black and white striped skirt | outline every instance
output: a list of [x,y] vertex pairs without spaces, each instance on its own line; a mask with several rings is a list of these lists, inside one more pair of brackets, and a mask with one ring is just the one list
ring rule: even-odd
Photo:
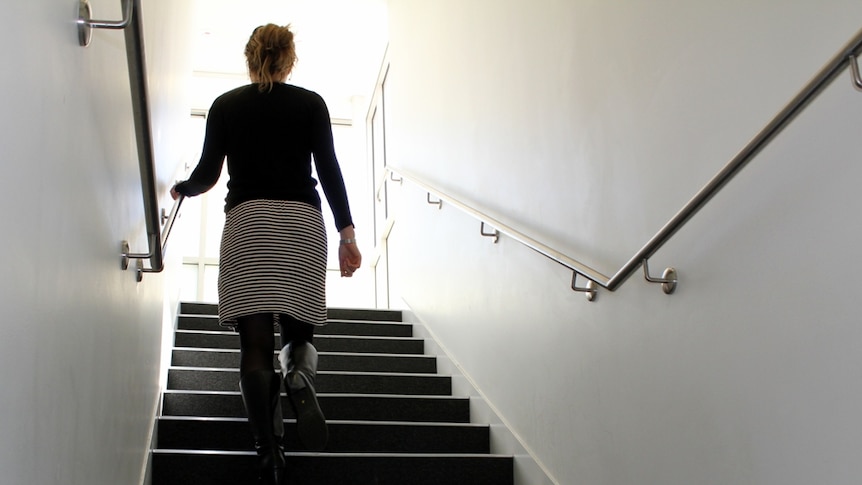
[[321,325],[326,323],[325,291],[327,240],[321,210],[304,202],[273,200],[252,200],[240,204],[228,212],[221,241],[218,286],[219,324],[235,328],[237,317],[261,313],[286,314],[308,324]]

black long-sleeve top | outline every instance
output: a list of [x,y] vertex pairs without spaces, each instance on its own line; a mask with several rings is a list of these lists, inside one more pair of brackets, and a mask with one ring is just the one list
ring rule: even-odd
[[289,200],[309,203],[320,209],[321,201],[311,169],[312,154],[321,185],[334,216],[336,227],[340,230],[352,224],[352,220],[342,174],[335,153],[328,109],[324,101],[317,93],[288,84],[274,84],[271,92],[259,92],[257,84],[250,84],[225,93],[214,101],[208,115],[204,145],[200,161],[188,180],[177,184],[176,191],[185,196],[194,196],[209,190],[218,180],[226,156],[229,176],[225,212],[243,202],[255,199]]

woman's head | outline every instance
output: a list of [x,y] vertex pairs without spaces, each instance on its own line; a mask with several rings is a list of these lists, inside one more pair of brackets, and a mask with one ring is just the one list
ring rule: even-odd
[[293,34],[289,26],[279,26],[272,24],[268,24],[255,28],[245,48],[245,54],[250,77],[252,82],[259,83],[259,88],[261,92],[271,91],[273,83],[284,82],[296,63],[296,54]]

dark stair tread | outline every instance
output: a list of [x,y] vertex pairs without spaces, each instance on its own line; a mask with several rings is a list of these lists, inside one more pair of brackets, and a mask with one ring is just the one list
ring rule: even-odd
[[[490,449],[489,426],[472,424],[346,421],[329,420],[329,438],[325,452],[334,453],[446,453],[489,454]],[[243,418],[221,418],[161,417],[158,423],[158,448],[169,449],[194,449],[244,451],[253,451],[253,440],[247,420]],[[303,451],[295,432],[295,420],[285,420],[285,448],[289,451]]]
[[[359,337],[320,335],[314,337],[314,346],[321,352],[387,353],[392,354],[424,354],[424,340],[415,338],[363,336]],[[220,349],[234,349],[239,348],[239,335],[230,331],[189,331],[177,330],[175,334],[175,347],[215,348]],[[275,339],[274,350],[279,344],[277,339]]]
[[403,319],[403,312],[399,310],[363,309],[339,308],[327,308],[327,318],[333,320],[343,319],[350,320],[365,320],[382,321],[401,322]]
[[[321,407],[327,419],[335,420],[438,422],[466,423],[470,421],[469,398],[446,396],[422,396],[335,394],[322,393],[317,395]],[[190,391],[173,391],[169,390],[164,392],[163,405],[163,414],[177,416],[226,417],[246,417],[241,397],[238,392]],[[293,414],[286,397],[282,395],[282,407],[286,418],[292,418]]]
[[[339,308],[327,308],[327,315],[329,319],[356,319],[386,321],[401,321],[403,312],[399,310],[363,309]],[[180,314],[217,315],[217,304],[212,303],[190,302],[182,302],[180,305]]]
[[[360,372],[421,373],[435,374],[437,372],[436,357],[431,355],[417,354],[396,354],[341,352],[319,352],[319,371],[325,371],[350,370]],[[240,355],[238,349],[213,349],[190,347],[174,347],[172,353],[172,365],[179,367],[222,368],[238,368]],[[277,351],[273,350],[273,366],[277,366]]]
[[[345,371],[320,371],[317,375],[315,386],[318,392],[323,393],[395,394],[414,395],[448,395],[452,393],[451,377],[427,374],[381,373],[364,373]],[[168,370],[168,389],[214,391],[239,391],[239,371],[235,369],[174,368]]]
[[[315,335],[355,335],[411,337],[413,333],[413,324],[392,321],[364,320],[329,319],[327,324],[315,328]],[[183,330],[233,331],[229,328],[220,326],[216,315],[193,315],[179,314],[178,319],[178,329]]]
[[[290,453],[286,455],[289,484],[342,485],[513,485],[513,457],[493,455],[361,454]],[[189,452],[182,450],[153,450],[153,485],[203,483],[214,485],[254,482],[256,475],[256,456],[251,452]]]

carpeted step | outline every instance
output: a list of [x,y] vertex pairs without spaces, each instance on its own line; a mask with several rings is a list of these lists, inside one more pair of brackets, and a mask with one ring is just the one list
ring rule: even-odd
[[[328,308],[327,313],[327,319],[350,319],[376,321],[402,322],[402,312],[398,310],[364,309]],[[217,304],[209,303],[184,302],[180,304],[180,314],[195,315],[217,315]]]
[[[469,398],[448,396],[408,396],[386,395],[328,394],[321,393],[317,395],[321,407],[328,420],[432,422],[466,423],[470,421]],[[173,391],[169,390],[164,392],[163,416],[236,417],[245,417],[246,413],[239,392],[222,391]],[[282,402],[285,418],[294,418],[286,397],[282,395]]]
[[[319,371],[315,381],[315,389],[320,393],[394,394],[413,395],[450,395],[452,390],[450,377],[426,374],[367,373]],[[215,369],[181,368],[173,367],[168,371],[168,389],[212,391],[239,391],[239,371],[235,369]]]
[[[360,454],[292,453],[287,455],[288,484],[339,485],[513,485],[513,458],[509,456],[482,455],[416,454]],[[153,483],[159,485],[183,485],[196,484],[219,485],[254,483],[257,477],[256,456],[251,452],[230,452],[155,450],[153,458]]]
[[[326,325],[315,327],[315,335],[343,335],[366,336],[412,337],[413,325],[407,323],[338,319],[330,319]],[[217,317],[213,315],[179,315],[178,320],[178,330],[230,331],[230,328],[219,326]]]
[[[424,341],[420,339],[388,337],[358,337],[318,335],[314,339],[314,344],[319,352],[344,352],[398,354],[424,354]],[[239,349],[239,335],[233,332],[185,331],[178,330],[175,335],[175,347],[190,347],[228,349]],[[274,347],[280,345],[277,338]]]
[[[437,372],[436,357],[432,356],[411,354],[405,355],[359,353],[344,353],[320,352],[319,357],[319,371],[387,372],[394,373],[429,373],[433,374]],[[172,352],[172,365],[178,367],[239,368],[239,349],[219,349],[175,348]],[[277,362],[277,352],[274,351],[274,366]]]
[[[449,453],[486,454],[490,452],[488,425],[427,423],[328,421],[329,439],[326,449],[327,453]],[[247,420],[242,418],[161,417],[158,423],[158,447],[162,449],[188,449],[238,451],[253,451],[253,439]],[[286,420],[284,443],[287,451],[304,451],[295,433],[295,420]]]

